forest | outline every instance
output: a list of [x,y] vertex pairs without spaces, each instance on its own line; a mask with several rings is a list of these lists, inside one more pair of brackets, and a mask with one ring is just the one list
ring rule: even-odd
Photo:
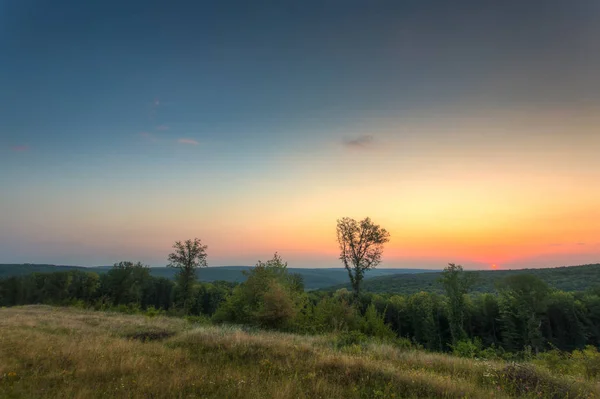
[[[497,292],[497,284],[510,276],[526,274],[532,275],[537,277],[555,289],[571,292],[585,290],[600,286],[600,264],[589,264],[591,265],[569,266],[534,269],[496,270],[489,270],[477,271],[477,284],[472,287],[473,292],[488,293]],[[444,288],[440,280],[441,272],[433,271],[434,272],[399,275],[393,275],[382,277],[378,276],[365,279],[363,287],[366,291],[374,293],[394,293],[411,294],[423,291],[440,293],[444,293]],[[335,291],[340,288],[350,288],[350,284],[346,283],[322,289]]]
[[477,280],[457,266],[448,266],[440,277],[444,293],[422,291],[411,295],[362,293],[358,297],[344,287],[334,292],[318,291],[305,292],[301,277],[288,272],[286,263],[276,253],[273,259],[259,263],[248,272],[244,283],[216,282],[195,282],[187,287],[176,281],[151,276],[149,268],[140,263],[119,262],[105,274],[77,271],[33,274],[0,279],[0,306],[34,304],[71,305],[99,310],[116,310],[127,313],[163,314],[190,318],[218,324],[228,323],[241,324],[251,327],[308,334],[340,332],[349,340],[360,340],[368,336],[395,342],[400,345],[421,347],[433,351],[451,352],[489,357],[518,358],[546,350],[570,351],[600,344],[600,288],[577,292],[565,292],[551,287],[534,275],[524,274],[509,276],[498,284],[495,293],[476,293]]

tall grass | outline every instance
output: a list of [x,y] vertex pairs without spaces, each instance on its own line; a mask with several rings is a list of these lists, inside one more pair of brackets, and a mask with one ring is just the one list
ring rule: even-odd
[[589,398],[600,397],[599,381],[579,376],[559,377],[534,365],[514,365],[503,362],[480,361],[413,350],[402,350],[390,345],[372,342],[360,344],[337,345],[335,336],[306,336],[262,331],[248,332],[238,327],[198,325],[179,318],[149,317],[43,306],[28,306],[0,309],[0,397],[13,398],[273,398],[472,398],[540,397],[545,398]]

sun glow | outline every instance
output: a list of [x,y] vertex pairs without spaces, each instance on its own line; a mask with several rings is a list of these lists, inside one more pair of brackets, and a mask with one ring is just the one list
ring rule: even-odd
[[498,268],[499,267],[495,264],[493,264],[490,266],[491,270],[497,270]]

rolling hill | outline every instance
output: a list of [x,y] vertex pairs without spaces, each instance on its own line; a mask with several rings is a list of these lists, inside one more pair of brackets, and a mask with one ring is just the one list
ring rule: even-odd
[[252,331],[236,326],[219,326],[191,323],[182,318],[119,314],[112,312],[97,312],[73,308],[38,306],[0,308],[0,398],[182,398],[186,397],[258,399],[311,398],[441,398],[454,399],[477,398],[598,398],[600,393],[597,377],[584,375],[584,370],[572,369],[568,374],[554,373],[538,362],[515,363],[502,360],[484,361],[419,350],[373,340],[364,341],[360,344],[348,342],[344,335],[311,336],[260,330]]
[[[567,266],[552,268],[529,269],[473,271],[478,274],[478,280],[473,288],[474,292],[493,292],[497,283],[508,276],[518,274],[532,274],[540,278],[553,287],[565,291],[579,291],[600,286],[600,264],[589,264],[591,265]],[[380,293],[412,294],[422,291],[443,293],[443,288],[438,281],[441,275],[440,271],[428,273],[397,274],[370,278],[364,281],[362,289],[367,292]],[[342,288],[351,288],[348,283],[338,285],[326,288],[326,290],[336,290]]]
[[[346,270],[342,268],[288,268],[289,272],[302,275],[307,290],[318,289],[343,284],[349,280]],[[95,272],[101,274],[110,270],[111,266],[86,267],[80,266],[61,266],[46,264],[0,264],[0,278],[24,275],[36,272],[41,273],[76,270]],[[246,279],[242,271],[250,269],[250,266],[215,266],[199,269],[198,276],[200,281],[210,282],[219,280],[233,282],[241,282]],[[421,269],[391,269],[381,268],[367,272],[367,278],[381,277],[400,274],[409,274],[414,273],[425,274],[436,271]],[[150,269],[152,276],[173,279],[177,271],[176,269],[164,267],[154,267]]]

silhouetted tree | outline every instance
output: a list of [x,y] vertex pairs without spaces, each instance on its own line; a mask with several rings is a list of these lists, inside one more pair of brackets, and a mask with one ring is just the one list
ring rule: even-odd
[[169,263],[168,267],[178,268],[177,280],[179,286],[180,300],[183,308],[187,311],[191,305],[193,293],[193,286],[196,279],[196,269],[207,266],[207,254],[206,252],[207,246],[202,244],[200,239],[196,238],[193,240],[189,239],[184,242],[178,241],[173,245],[175,251],[168,256]]
[[389,233],[378,225],[374,224],[368,217],[359,222],[351,218],[345,217],[337,221],[337,238],[340,250],[340,258],[348,272],[352,287],[356,296],[360,294],[360,284],[364,277],[365,272],[370,269],[374,268],[380,263],[384,244],[389,241]]

